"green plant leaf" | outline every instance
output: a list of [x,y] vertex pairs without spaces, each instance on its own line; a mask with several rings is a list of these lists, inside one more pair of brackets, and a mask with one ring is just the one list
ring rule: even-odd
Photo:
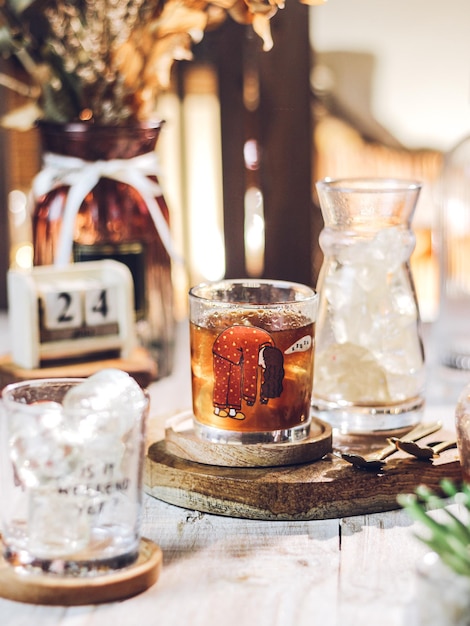
[[[468,485],[463,485],[461,489],[449,481],[444,481],[440,484],[443,493],[448,498],[443,498],[435,494],[432,490],[425,486],[421,486],[416,489],[414,494],[400,494],[397,499],[399,504],[409,513],[411,517],[422,524],[427,531],[426,535],[416,534],[417,538],[427,545],[440,556],[441,560],[454,571],[461,575],[470,576],[470,519],[463,520],[448,509],[448,505],[452,500],[461,503],[470,511],[470,489]],[[436,519],[430,510],[436,510],[440,509],[444,511],[442,519]]]

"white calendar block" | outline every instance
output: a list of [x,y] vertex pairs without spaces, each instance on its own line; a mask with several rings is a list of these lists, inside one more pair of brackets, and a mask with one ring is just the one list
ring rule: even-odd
[[63,268],[52,266],[40,266],[27,270],[9,269],[7,280],[12,352],[12,361],[20,367],[37,369],[43,361],[72,358],[97,353],[118,352],[120,357],[127,358],[136,345],[134,299],[134,286],[131,272],[125,264],[112,260],[103,260],[71,264]]
[[86,291],[85,296],[85,318],[87,326],[94,326],[118,321],[119,317],[118,310],[118,293],[116,287],[109,285],[105,288],[101,286]]
[[56,284],[58,285],[44,285],[42,293],[37,293],[43,302],[44,318],[44,326],[49,329],[68,328],[77,328],[81,326],[83,321],[82,291],[77,288],[73,289],[69,286]]

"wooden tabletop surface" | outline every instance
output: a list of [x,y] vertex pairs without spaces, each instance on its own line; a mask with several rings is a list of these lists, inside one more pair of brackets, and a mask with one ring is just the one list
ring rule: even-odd
[[[419,528],[403,510],[334,519],[306,521],[267,521],[224,517],[176,507],[146,495],[142,531],[144,536],[158,544],[163,552],[163,565],[159,579],[151,588],[134,598],[109,604],[74,607],[50,607],[26,604],[0,599],[0,625],[7,626],[182,626],[326,626],[340,624],[345,626],[377,624],[384,626],[412,625],[417,562],[427,549],[413,534]],[[150,441],[163,437],[166,418],[190,407],[190,385],[187,335],[184,323],[180,331],[175,370],[173,376],[151,385],[151,403]],[[452,430],[455,394],[463,381],[439,376],[439,384],[432,383],[431,401],[427,406],[425,419],[441,419]],[[0,352],[8,349],[5,318],[0,315]]]

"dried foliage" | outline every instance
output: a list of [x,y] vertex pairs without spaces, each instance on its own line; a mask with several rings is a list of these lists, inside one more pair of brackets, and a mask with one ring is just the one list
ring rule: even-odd
[[[27,105],[3,118],[4,125],[28,127],[38,116],[58,122],[92,119],[103,124],[115,124],[149,118],[152,114],[158,95],[168,87],[171,68],[174,60],[192,59],[191,46],[202,38],[205,30],[217,26],[229,16],[240,23],[251,24],[263,41],[264,50],[269,50],[273,44],[268,20],[284,5],[282,0],[0,0],[0,53],[11,60],[19,61],[30,77],[29,85],[20,84],[12,75],[0,74],[0,84],[21,93],[29,99]],[[311,4],[319,4],[326,0],[305,0]]]

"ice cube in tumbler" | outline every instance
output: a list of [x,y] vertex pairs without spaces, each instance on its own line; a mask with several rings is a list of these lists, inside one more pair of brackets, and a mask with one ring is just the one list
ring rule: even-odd
[[91,376],[80,384],[70,389],[64,398],[63,404],[66,414],[81,417],[81,431],[85,439],[103,435],[116,435],[122,437],[132,428],[144,408],[146,401],[144,392],[135,380],[129,374],[117,369],[105,369]]

